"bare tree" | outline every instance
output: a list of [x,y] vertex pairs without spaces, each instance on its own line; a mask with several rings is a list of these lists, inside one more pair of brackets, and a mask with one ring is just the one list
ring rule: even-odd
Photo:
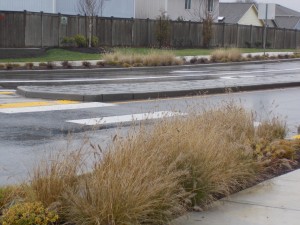
[[103,10],[105,5],[105,1],[107,0],[79,0],[77,6],[79,13],[88,17],[88,22],[89,26],[88,33],[88,46],[91,47],[92,45],[92,38],[93,22],[95,17],[100,14],[101,17],[103,14]]
[[213,0],[197,0],[193,1],[194,5],[190,8],[192,8],[190,12],[191,15],[195,21],[198,21],[203,23],[203,29],[202,33],[203,37],[203,46],[205,47],[209,47],[211,39],[212,39],[213,30],[212,29],[213,23],[217,18],[218,14],[217,9],[214,4],[216,2]]

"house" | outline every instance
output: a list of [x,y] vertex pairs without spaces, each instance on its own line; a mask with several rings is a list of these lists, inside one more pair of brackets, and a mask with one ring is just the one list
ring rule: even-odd
[[251,3],[220,3],[219,6],[219,16],[222,17],[222,22],[232,24],[248,25],[259,26],[264,26],[264,22],[259,19],[258,18],[258,10],[255,4]]
[[[42,11],[46,13],[58,13],[71,15],[75,15],[79,13],[77,5],[79,0],[0,0],[0,11],[23,11],[25,10],[33,12],[40,12]],[[128,18],[134,17],[134,4],[135,0],[101,0],[104,2],[102,10],[100,8],[99,16],[109,17],[113,16],[115,17]]]
[[276,27],[280,28],[291,29],[295,29],[300,30],[300,12],[298,12],[296,11],[280,5],[276,4],[275,13],[275,19]]
[[204,20],[209,14],[213,18],[216,23],[219,15],[219,0],[135,0],[135,18],[145,19],[149,18],[150,19],[157,19],[160,15],[164,14],[168,16],[171,20],[200,21]]

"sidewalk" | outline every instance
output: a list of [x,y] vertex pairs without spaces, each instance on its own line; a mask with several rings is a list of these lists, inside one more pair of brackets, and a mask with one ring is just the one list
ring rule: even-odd
[[242,191],[227,198],[221,200],[215,203],[214,207],[207,211],[199,213],[193,212],[174,221],[171,225],[286,225],[296,225],[300,224],[300,170],[295,171],[262,183],[253,187]]

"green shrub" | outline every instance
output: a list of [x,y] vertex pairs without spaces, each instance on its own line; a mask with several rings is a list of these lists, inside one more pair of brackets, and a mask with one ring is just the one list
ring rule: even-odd
[[25,66],[27,69],[33,69],[34,65],[33,63],[26,63]]
[[62,41],[63,46],[70,47],[72,47],[76,45],[75,37],[64,37]]
[[86,38],[82,35],[78,34],[79,35],[74,36],[74,39],[77,47],[85,47],[87,46],[87,42]]
[[70,69],[72,68],[72,64],[68,61],[63,61],[61,64],[63,68]]
[[2,224],[3,225],[49,225],[55,223],[58,219],[58,215],[54,212],[48,210],[44,208],[44,206],[39,202],[34,202],[32,203],[19,203],[11,207],[7,210],[5,210],[1,220]]
[[20,65],[18,64],[7,63],[5,66],[6,69],[9,70],[10,70],[20,67]]
[[155,32],[156,40],[157,40],[159,44],[159,48],[165,47],[169,47],[170,45],[170,38],[171,40],[170,33],[170,27],[171,29],[170,19],[169,17],[164,14],[166,13],[161,13],[161,14],[157,19]]
[[87,61],[83,61],[82,64],[82,66],[86,68],[90,68],[91,67],[91,63]]
[[98,47],[99,43],[99,38],[95,36],[92,36],[92,40],[91,43],[92,47]]

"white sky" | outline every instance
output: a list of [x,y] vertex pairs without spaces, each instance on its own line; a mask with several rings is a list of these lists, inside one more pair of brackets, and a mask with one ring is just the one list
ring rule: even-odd
[[[257,0],[258,3],[274,3],[279,4],[283,6],[287,7],[300,12],[300,0]],[[220,0],[220,2],[236,2],[236,0]]]

